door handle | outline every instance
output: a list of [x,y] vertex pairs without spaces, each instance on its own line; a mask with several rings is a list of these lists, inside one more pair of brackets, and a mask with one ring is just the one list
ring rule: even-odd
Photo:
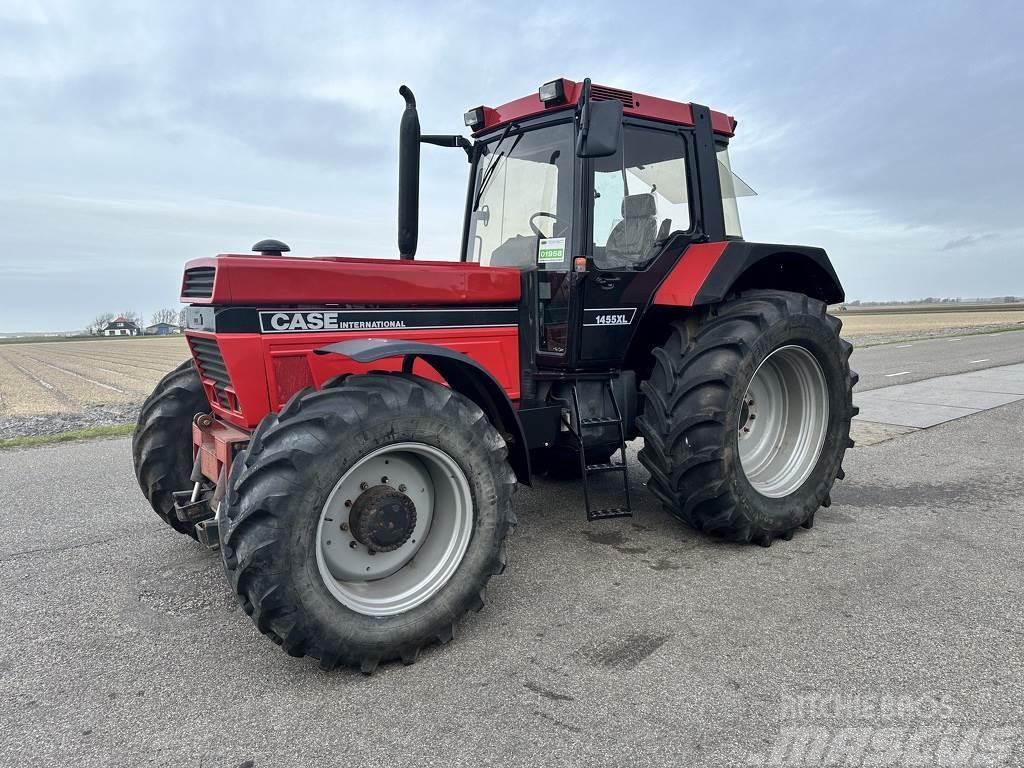
[[600,287],[605,290],[610,290],[620,281],[620,277],[616,275],[609,276],[599,275],[595,275],[594,282]]

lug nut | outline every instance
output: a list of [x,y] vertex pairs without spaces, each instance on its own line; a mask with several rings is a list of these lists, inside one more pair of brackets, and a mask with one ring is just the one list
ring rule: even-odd
[[369,487],[368,485],[365,481],[360,483],[360,490],[365,490]]
[[344,506],[346,507],[350,507],[352,506],[352,502],[351,500],[347,500],[344,502]]
[[354,541],[350,541],[349,545],[351,549],[356,549],[357,547],[357,543]]
[[398,487],[398,491],[403,493],[407,490],[407,486],[404,484],[400,484]]
[[349,530],[349,526],[347,522],[342,522],[340,525],[340,529],[343,531],[347,531]]
[[383,484],[387,484],[388,482],[388,478],[386,475],[381,477],[381,481]]

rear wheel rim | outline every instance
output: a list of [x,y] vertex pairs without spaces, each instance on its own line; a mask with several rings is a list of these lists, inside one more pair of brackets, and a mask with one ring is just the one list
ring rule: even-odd
[[737,438],[741,466],[750,485],[761,495],[772,498],[781,498],[796,492],[811,474],[819,459],[826,436],[829,414],[828,386],[820,365],[812,353],[800,345],[787,345],[774,350],[758,367],[745,392],[738,417]]
[[[335,485],[321,513],[315,542],[317,565],[322,580],[335,599],[358,614],[381,617],[403,613],[429,600],[452,578],[464,556],[473,531],[472,495],[467,477],[454,459],[439,448],[422,443],[406,442],[386,446],[368,454],[347,470]],[[396,497],[406,497],[416,511],[404,541],[392,551],[379,551],[358,538],[353,512],[363,494],[383,485],[394,489]]]

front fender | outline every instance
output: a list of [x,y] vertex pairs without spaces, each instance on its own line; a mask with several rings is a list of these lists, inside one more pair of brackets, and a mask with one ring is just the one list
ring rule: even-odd
[[316,355],[337,354],[362,363],[374,362],[381,359],[399,357],[403,358],[403,371],[409,373],[416,358],[424,360],[441,375],[452,389],[467,397],[479,406],[506,439],[509,449],[509,461],[520,483],[531,486],[531,471],[529,449],[524,430],[516,411],[504,390],[487,369],[465,354],[437,345],[399,339],[379,339],[366,338],[330,344],[315,350]]

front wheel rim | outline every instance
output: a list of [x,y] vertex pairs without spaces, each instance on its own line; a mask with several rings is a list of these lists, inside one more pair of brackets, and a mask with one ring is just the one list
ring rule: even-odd
[[787,345],[774,350],[758,367],[748,386],[741,403],[737,426],[737,441],[741,466],[750,485],[761,495],[772,498],[781,498],[796,492],[810,476],[820,457],[826,435],[829,416],[828,386],[820,364],[810,351],[799,345]]
[[[335,599],[358,614],[381,617],[403,613],[429,600],[451,579],[461,563],[471,539],[473,524],[472,494],[467,477],[455,460],[440,448],[422,443],[408,442],[386,446],[364,456],[339,479],[323,507],[318,524],[315,543],[317,566],[322,580]],[[391,551],[376,551],[354,530],[353,509],[360,509],[360,497],[383,486],[393,488],[396,496],[405,496],[416,511],[404,541]]]

